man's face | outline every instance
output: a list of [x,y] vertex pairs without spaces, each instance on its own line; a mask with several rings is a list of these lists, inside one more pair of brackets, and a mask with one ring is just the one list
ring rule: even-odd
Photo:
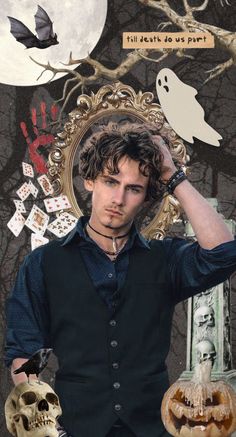
[[109,228],[115,230],[120,233],[129,229],[135,217],[141,209],[144,203],[146,195],[149,177],[143,175],[139,169],[139,163],[126,156],[120,159],[118,166],[119,172],[117,175],[111,175],[106,168],[103,174],[99,175],[95,181],[85,180],[85,188],[92,192],[92,210],[90,222],[99,232],[105,232],[105,228]]

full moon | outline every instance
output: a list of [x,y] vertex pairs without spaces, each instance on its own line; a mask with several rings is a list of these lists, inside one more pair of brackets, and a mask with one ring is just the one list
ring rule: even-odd
[[[45,64],[49,63],[56,68],[63,68],[63,64],[68,63],[70,51],[74,59],[81,59],[87,56],[94,48],[99,40],[105,24],[107,12],[107,0],[65,0],[61,2],[57,0],[6,0],[1,4],[0,17],[0,60],[1,64],[0,73],[0,82],[4,84],[19,86],[30,86],[42,84],[48,82],[52,77],[52,73],[47,71],[39,78],[44,68],[39,66],[30,59],[30,56],[38,62]],[[36,36],[34,16],[36,12],[38,3],[46,11],[53,23],[53,31],[57,34],[58,44],[45,49],[32,48],[26,49],[24,45],[16,40],[10,32],[10,24],[8,15],[22,21]],[[59,73],[54,80],[58,79],[67,73]],[[72,69],[76,68],[78,64],[68,67]]]

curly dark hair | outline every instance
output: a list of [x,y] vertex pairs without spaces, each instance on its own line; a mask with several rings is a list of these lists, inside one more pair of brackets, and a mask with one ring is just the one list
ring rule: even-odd
[[131,123],[122,124],[110,122],[106,125],[101,126],[100,130],[90,136],[86,141],[79,154],[79,172],[83,179],[88,180],[94,180],[107,168],[108,172],[114,175],[119,173],[118,165],[121,158],[127,156],[133,160],[139,162],[139,168],[141,173],[145,176],[149,176],[149,182],[147,190],[146,200],[157,200],[162,196],[164,189],[163,185],[160,181],[160,172],[163,156],[159,145],[165,140],[159,136],[155,138],[155,143],[152,138],[152,135],[158,135],[155,126],[147,124]]

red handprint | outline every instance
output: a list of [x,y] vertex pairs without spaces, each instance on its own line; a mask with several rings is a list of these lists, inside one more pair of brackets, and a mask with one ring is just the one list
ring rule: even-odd
[[[31,118],[33,131],[36,136],[36,138],[32,141],[29,135],[26,123],[22,121],[20,124],[21,129],[29,147],[29,155],[32,162],[34,166],[36,171],[41,174],[46,173],[47,171],[46,163],[42,155],[39,154],[37,149],[41,146],[45,146],[52,143],[55,137],[51,134],[45,133],[41,134],[39,131],[37,121],[37,110],[33,107],[31,110]],[[44,131],[47,127],[46,116],[47,116],[46,109],[46,103],[42,101],[40,104],[40,115],[42,120],[41,127]],[[50,112],[51,117],[52,121],[56,120],[58,112],[58,107],[55,105],[51,105]]]

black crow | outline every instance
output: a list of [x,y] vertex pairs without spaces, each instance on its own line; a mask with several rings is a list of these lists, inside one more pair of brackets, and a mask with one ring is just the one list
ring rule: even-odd
[[22,372],[23,372],[27,375],[28,381],[29,383],[29,375],[32,374],[36,374],[37,377],[43,370],[47,365],[48,363],[49,356],[52,350],[53,349],[46,348],[42,348],[37,351],[30,357],[28,361],[27,361],[20,367],[13,372],[14,374],[18,374]]

